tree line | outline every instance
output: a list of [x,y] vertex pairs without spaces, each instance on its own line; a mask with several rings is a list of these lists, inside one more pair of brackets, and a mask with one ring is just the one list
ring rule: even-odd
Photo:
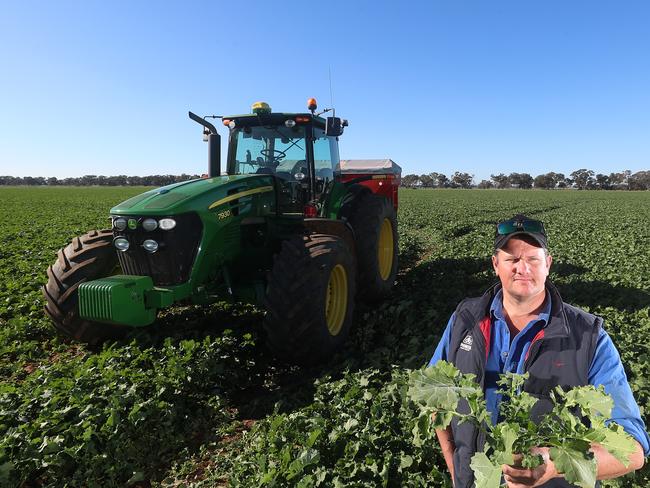
[[585,169],[579,169],[566,176],[562,173],[551,172],[538,175],[534,177],[528,173],[492,174],[489,180],[483,180],[475,185],[471,174],[456,171],[450,178],[444,174],[436,172],[421,175],[409,174],[401,177],[401,186],[413,188],[473,188],[488,189],[493,188],[504,189],[509,188],[530,189],[534,188],[549,189],[558,189],[566,188],[598,190],[650,190],[650,171],[645,170],[634,173],[628,170],[617,173],[604,174],[600,173],[596,174],[593,170]]
[[[456,172],[450,177],[438,172],[420,175],[410,174],[401,177],[401,186],[413,188],[478,188],[482,189],[497,188],[515,188],[526,189],[537,188],[548,189],[565,188],[611,190],[650,190],[650,171],[640,171],[633,174],[629,169],[619,173],[601,174],[588,169],[579,169],[566,176],[561,173],[550,172],[533,177],[529,173],[492,174],[490,180],[483,180],[474,185],[474,175],[464,172]],[[162,186],[201,177],[199,175],[180,174],[182,175],[116,176],[88,175],[58,179],[54,177],[27,177],[0,176],[0,185],[59,186]]]
[[28,176],[24,177],[0,176],[0,185],[60,186],[163,186],[192,179],[200,178],[200,175],[194,175],[182,174],[180,175],[166,175],[132,176],[120,175],[116,176],[86,175],[79,177],[72,177],[59,179],[55,177],[34,177]]

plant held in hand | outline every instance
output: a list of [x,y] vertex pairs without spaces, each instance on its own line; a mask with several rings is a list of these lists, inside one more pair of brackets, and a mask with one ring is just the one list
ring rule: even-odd
[[[483,450],[473,455],[470,465],[474,473],[476,488],[496,488],[500,487],[503,464],[534,468],[544,463],[542,456],[535,451],[546,446],[558,472],[563,474],[567,481],[584,488],[594,488],[596,481],[597,464],[590,449],[592,443],[598,443],[626,466],[636,447],[632,439],[618,424],[605,422],[610,418],[613,402],[601,387],[584,386],[565,391],[558,387],[551,391],[552,410],[539,421],[532,420],[530,413],[537,400],[522,389],[527,376],[510,373],[503,374],[499,382],[504,399],[500,407],[500,422],[492,426],[481,387],[474,375],[461,373],[456,367],[441,360],[435,366],[412,371],[409,378],[409,398],[421,407],[422,416],[431,417],[435,429],[446,429],[454,416],[461,422],[472,422],[486,438]],[[457,407],[460,400],[467,402],[468,413],[457,413]]]

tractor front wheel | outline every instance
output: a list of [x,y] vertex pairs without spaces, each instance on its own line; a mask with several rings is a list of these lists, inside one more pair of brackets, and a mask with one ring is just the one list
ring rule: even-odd
[[335,236],[322,234],[313,234],[308,236],[298,236],[283,242],[281,251],[275,258],[268,282],[266,297],[267,312],[265,326],[269,346],[277,356],[289,362],[305,365],[314,364],[327,360],[345,341],[353,319],[356,284],[356,274],[354,258],[345,241]]
[[78,288],[81,283],[108,276],[115,273],[119,268],[116,251],[112,244],[113,234],[111,230],[95,230],[76,238],[67,246],[58,251],[56,262],[47,269],[48,281],[42,289],[46,301],[45,311],[58,331],[71,338],[93,345],[122,336],[129,328],[122,326],[93,322],[80,318],[78,311]]

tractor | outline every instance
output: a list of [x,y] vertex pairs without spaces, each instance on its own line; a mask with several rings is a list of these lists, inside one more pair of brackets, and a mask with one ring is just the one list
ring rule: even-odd
[[[303,365],[326,361],[345,340],[353,320],[356,300],[371,302],[385,298],[394,284],[398,266],[397,193],[401,168],[390,160],[339,160],[338,141],[348,123],[342,118],[316,113],[316,100],[309,99],[307,113],[276,113],[264,102],[254,103],[250,114],[200,117],[189,111],[189,117],[203,126],[203,139],[208,142],[208,173],[200,178],[156,188],[124,201],[110,210],[111,229],[88,231],[57,252],[56,262],[47,269],[48,281],[43,288],[45,311],[60,333],[79,341],[94,345],[120,336],[130,329],[154,324],[158,310],[177,304],[207,304],[225,300],[253,303],[265,307],[264,329],[270,349],[283,360]],[[221,168],[220,136],[208,117],[220,118],[229,132],[226,171]]]

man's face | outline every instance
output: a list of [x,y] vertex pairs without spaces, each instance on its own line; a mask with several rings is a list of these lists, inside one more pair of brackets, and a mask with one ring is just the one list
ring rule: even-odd
[[497,253],[492,259],[494,269],[501,282],[504,293],[509,295],[518,300],[523,300],[534,297],[541,293],[544,293],[546,276],[548,276],[552,260],[551,256],[547,256],[544,249],[526,240],[514,236]]

